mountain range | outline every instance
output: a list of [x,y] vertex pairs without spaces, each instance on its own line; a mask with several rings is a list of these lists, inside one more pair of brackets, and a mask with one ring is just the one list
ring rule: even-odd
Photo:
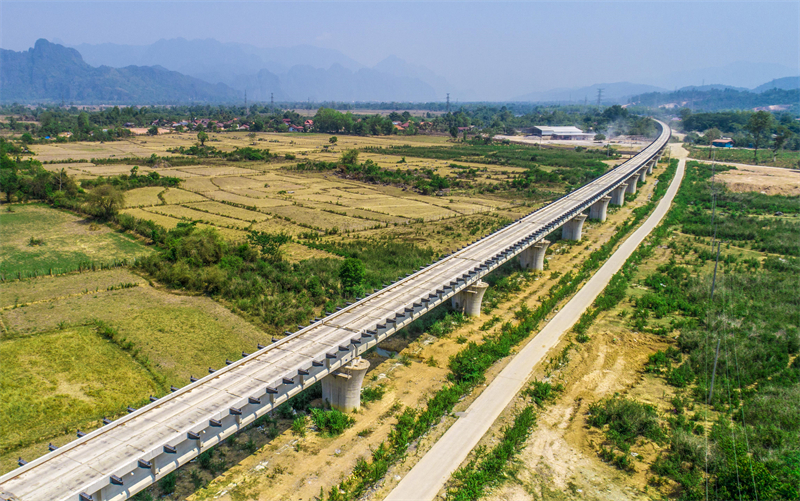
[[114,68],[106,66],[94,67],[85,62],[78,51],[40,38],[29,51],[18,52],[0,49],[0,100],[4,102],[38,102],[119,103],[123,104],[142,103],[165,104],[183,102],[214,102],[239,100],[239,93],[227,86],[208,82],[157,66],[129,66]]
[[117,67],[131,65],[152,66],[156,65],[213,83],[222,83],[242,93],[246,91],[249,99],[255,101],[268,101],[272,98],[281,101],[435,101],[444,98],[450,87],[445,79],[426,68],[410,64],[395,56],[389,56],[372,68],[368,68],[336,50],[304,45],[289,47],[260,48],[251,45],[235,43],[223,43],[213,39],[191,40],[177,38],[167,40],[163,39],[149,45],[139,46],[108,44],[74,46],[89,64]]
[[[223,43],[213,39],[191,40],[178,38],[158,41],[149,45],[89,44],[67,47],[41,39],[28,51],[17,52],[0,49],[0,102],[47,102],[151,104],[205,102],[224,103],[242,102],[246,96],[249,102],[331,101],[348,102],[422,102],[443,101],[447,92],[463,96],[467,92],[454,88],[446,79],[427,68],[391,55],[372,67],[367,67],[339,51],[306,45],[266,48],[237,43]],[[525,94],[509,100],[520,102],[595,103],[602,88],[602,104],[626,103],[635,96],[691,90],[749,90],[748,87],[714,84],[670,90],[661,86],[627,82],[612,82],[576,88],[562,88]],[[704,74],[711,79],[718,75],[729,75],[732,82],[757,81],[745,74],[777,75],[786,68],[754,63],[738,63],[717,68],[709,68]],[[800,77],[779,78],[753,88],[751,92],[761,92],[772,89],[795,89],[800,87]],[[675,74],[671,78],[685,78]]]

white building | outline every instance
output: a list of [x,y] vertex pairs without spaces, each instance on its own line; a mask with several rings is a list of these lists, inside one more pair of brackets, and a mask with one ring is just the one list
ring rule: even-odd
[[578,128],[573,126],[534,126],[532,129],[532,135],[555,140],[593,140],[596,133],[585,132]]

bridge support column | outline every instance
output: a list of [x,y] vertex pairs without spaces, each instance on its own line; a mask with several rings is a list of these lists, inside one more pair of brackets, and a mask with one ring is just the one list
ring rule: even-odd
[[606,220],[607,214],[607,209],[608,205],[612,198],[611,196],[605,196],[593,204],[590,208],[589,219],[596,220],[602,222]]
[[454,310],[460,311],[469,316],[480,317],[482,299],[489,285],[482,281],[478,282],[468,287],[456,294],[451,299],[451,305]]
[[322,397],[323,401],[328,402],[331,408],[344,412],[348,412],[356,410],[360,408],[360,394],[363,380],[366,373],[370,366],[370,364],[367,360],[357,357],[347,364],[322,379]]
[[638,173],[632,176],[632,177],[628,179],[627,184],[626,193],[631,194],[635,194],[637,191],[637,185],[639,176]]
[[619,206],[623,206],[625,201],[625,195],[627,188],[627,183],[622,183],[616,188],[611,192],[611,204]]
[[562,239],[567,240],[573,240],[577,241],[581,240],[582,234],[582,226],[587,217],[585,214],[579,214],[572,219],[566,222],[562,227]]
[[550,243],[550,241],[542,239],[521,252],[519,256],[520,266],[524,269],[532,269],[540,271],[544,270],[544,260],[547,249]]
[[640,171],[639,176],[639,181],[643,183],[646,181],[647,170],[648,169],[644,168]]
[[656,158],[647,164],[647,174],[652,176],[653,170],[658,160],[658,158]]

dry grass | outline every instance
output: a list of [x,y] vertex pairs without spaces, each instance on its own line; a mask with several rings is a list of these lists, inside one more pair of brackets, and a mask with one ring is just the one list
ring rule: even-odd
[[149,220],[167,229],[175,228],[181,220],[179,218],[162,215],[147,211],[143,209],[136,208],[134,209],[126,209],[121,211],[121,213],[130,215],[138,219]]
[[178,204],[201,201],[206,199],[201,195],[177,188],[167,188],[162,195],[167,204]]
[[240,229],[246,229],[251,225],[250,221],[244,221],[227,217],[191,209],[187,207],[175,205],[165,205],[146,209],[149,212],[169,216],[189,221],[197,221],[206,222],[213,225],[225,228]]
[[187,204],[193,209],[220,215],[245,221],[256,222],[263,221],[271,217],[263,213],[236,207],[213,201],[205,201],[197,203]]
[[286,205],[290,205],[292,202],[286,199],[277,199],[255,198],[249,197],[231,192],[218,190],[216,191],[205,192],[204,195],[213,200],[227,201],[248,206],[254,206],[261,209]]
[[331,213],[295,205],[271,208],[270,212],[276,215],[291,219],[292,221],[302,225],[306,225],[317,228],[328,229],[337,228],[342,231],[346,230],[351,231],[375,226],[376,222]]
[[105,291],[108,287],[123,284],[144,283],[143,279],[124,268],[116,268],[92,272],[76,273],[63,276],[46,276],[19,281],[11,281],[0,284],[0,308],[4,309],[20,305],[49,300],[56,298],[84,294],[98,290]]
[[164,192],[166,188],[155,186],[153,187],[146,187],[129,190],[124,192],[125,198],[125,207],[130,208],[150,206],[158,205],[162,203],[157,194]]

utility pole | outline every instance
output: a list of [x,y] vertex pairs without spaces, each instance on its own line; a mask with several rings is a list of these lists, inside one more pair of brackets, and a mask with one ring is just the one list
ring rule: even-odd
[[598,109],[601,105],[601,103],[603,91],[605,89],[601,88],[598,88],[597,103]]
[[448,114],[450,111],[450,95],[451,94],[447,93],[446,100],[446,110]]

